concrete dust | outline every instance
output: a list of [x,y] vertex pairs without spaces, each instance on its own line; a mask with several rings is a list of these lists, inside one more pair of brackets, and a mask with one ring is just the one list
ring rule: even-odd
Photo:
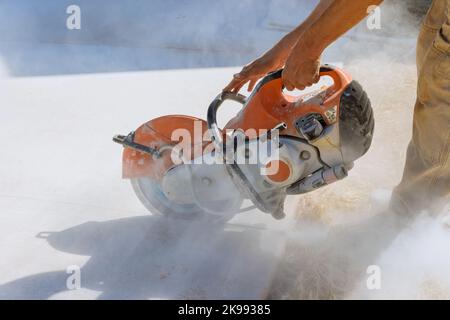
[[314,216],[329,223],[340,219],[340,215],[361,215],[361,211],[366,212],[373,208],[372,195],[375,191],[382,189],[390,190],[397,184],[401,177],[406,154],[406,147],[410,139],[412,130],[412,117],[415,98],[416,76],[415,66],[411,63],[406,64],[398,63],[390,63],[389,68],[384,68],[384,74],[377,73],[376,69],[385,62],[376,59],[356,62],[348,68],[355,80],[359,81],[367,92],[371,100],[374,111],[376,124],[372,145],[367,154],[355,162],[355,166],[349,173],[349,177],[337,183],[300,197],[298,204],[298,215]]
[[[402,14],[398,12],[401,22],[400,34],[410,33],[408,37],[396,43],[387,29],[383,34],[392,38],[375,40],[373,46],[350,39],[342,46],[349,49],[349,56],[345,59],[344,68],[352,74],[353,78],[361,83],[370,97],[375,116],[375,132],[371,150],[362,158],[357,160],[347,179],[291,201],[297,201],[296,226],[289,234],[288,244],[272,287],[271,298],[298,299],[448,299],[450,294],[450,262],[448,245],[450,238],[450,229],[444,224],[448,219],[448,210],[436,217],[430,217],[425,213],[418,212],[414,224],[403,227],[388,209],[390,191],[399,182],[402,175],[407,146],[412,134],[412,118],[416,95],[415,38],[421,18],[405,20]],[[381,289],[369,290],[366,283],[369,276],[367,268],[372,265],[379,266],[381,271]],[[385,10],[398,10],[399,4],[390,2]],[[327,57],[339,56],[339,51],[331,47]]]
[[[148,212],[137,199],[128,181],[121,179],[121,147],[111,142],[112,134],[129,132],[143,122],[161,115],[182,113],[205,117],[206,107],[234,70],[226,69],[195,69],[130,73],[22,78],[9,78],[2,82],[0,101],[4,107],[0,119],[0,131],[4,138],[3,147],[10,152],[0,159],[0,207],[3,215],[0,231],[3,235],[0,245],[0,298],[7,299],[169,299],[186,298],[247,299],[262,298],[270,285],[271,275],[284,248],[286,221],[276,223],[271,217],[255,210],[238,216],[225,226],[213,226],[187,221],[175,221],[161,218]],[[67,266],[80,266],[82,290],[69,290],[66,286]],[[237,111],[233,108],[223,110],[222,117],[228,120]],[[187,82],[190,88],[176,90],[172,88],[183,88]],[[190,109],[186,111],[186,101],[190,102]]]

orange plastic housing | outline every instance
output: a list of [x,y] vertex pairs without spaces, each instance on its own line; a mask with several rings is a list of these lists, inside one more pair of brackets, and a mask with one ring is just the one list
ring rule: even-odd
[[339,114],[339,105],[341,96],[343,92],[352,81],[351,76],[339,68],[333,70],[321,73],[321,76],[329,76],[333,79],[334,85],[327,88],[321,103],[303,101],[301,97],[293,97],[282,92],[283,87],[281,78],[269,82],[262,86],[259,91],[255,93],[240,114],[234,118],[226,125],[226,129],[240,129],[244,130],[253,129],[265,129],[270,130],[283,121],[288,127],[282,131],[282,135],[299,136],[295,123],[300,117],[311,113],[317,113],[322,115],[327,124],[331,124],[337,121],[337,117],[330,117],[328,111],[332,109],[334,114]]
[[[338,120],[340,97],[352,80],[350,75],[338,68],[327,68],[326,72],[321,72],[321,76],[328,76],[332,77],[334,84],[326,89],[324,95],[318,103],[316,98],[305,101],[302,97],[294,97],[284,93],[281,78],[270,81],[259,87],[258,91],[253,92],[244,109],[234,118],[230,120],[224,129],[241,129],[245,131],[249,129],[261,130],[262,129],[269,130],[283,122],[288,126],[282,131],[281,135],[294,136],[301,136],[294,125],[297,119],[310,113],[317,113],[322,115],[327,124],[332,124]],[[135,131],[134,142],[160,150],[165,150],[169,146],[173,146],[179,142],[172,140],[172,133],[177,129],[184,128],[194,137],[197,133],[198,125],[200,120],[202,137],[208,129],[206,121],[195,117],[178,115],[171,115],[154,119],[144,124]],[[176,164],[172,163],[170,150],[162,152],[162,156],[158,158],[153,157],[147,154],[127,148],[125,148],[123,154],[123,178],[150,177],[159,181],[167,171]],[[192,139],[191,148],[199,148],[203,150],[209,145],[208,141],[196,141]],[[274,175],[273,180],[282,179]]]

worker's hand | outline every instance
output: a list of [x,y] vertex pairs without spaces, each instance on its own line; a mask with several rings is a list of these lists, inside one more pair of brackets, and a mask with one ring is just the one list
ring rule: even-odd
[[283,85],[290,91],[297,89],[302,90],[318,82],[320,78],[319,73],[321,64],[320,59],[320,55],[316,57],[315,55],[308,52],[308,48],[304,46],[299,42],[292,51],[286,62],[282,75]]
[[249,83],[248,88],[248,92],[252,91],[255,85],[258,80],[266,75],[271,72],[279,69],[283,66],[284,60],[282,55],[278,54],[277,50],[270,50],[265,54],[247,65],[238,73],[234,75],[232,81],[222,90],[225,92],[231,92],[236,93],[247,83]]

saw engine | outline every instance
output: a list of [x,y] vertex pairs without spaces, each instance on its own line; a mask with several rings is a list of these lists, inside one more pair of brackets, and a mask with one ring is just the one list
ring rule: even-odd
[[[284,92],[281,78],[282,70],[269,74],[260,81],[249,97],[232,93],[220,93],[208,107],[207,121],[193,117],[176,115],[166,116],[151,120],[126,136],[116,135],[114,141],[124,146],[123,159],[123,177],[130,180],[135,192],[145,207],[153,213],[158,213],[178,218],[206,218],[226,220],[247,209],[255,207],[279,220],[284,217],[284,204],[286,196],[304,194],[345,178],[353,166],[354,161],[364,155],[370,147],[374,128],[373,113],[369,99],[359,83],[352,80],[349,74],[338,68],[324,64],[320,71],[321,77],[330,76],[334,83],[310,93],[294,97]],[[222,128],[217,125],[217,111],[227,99],[237,102],[243,106],[239,113]],[[252,206],[243,206],[250,201]]]

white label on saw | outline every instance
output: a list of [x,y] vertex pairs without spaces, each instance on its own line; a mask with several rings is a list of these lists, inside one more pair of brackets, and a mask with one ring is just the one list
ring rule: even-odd
[[337,106],[334,106],[326,111],[325,114],[326,117],[329,122],[332,123],[336,122],[337,118]]

